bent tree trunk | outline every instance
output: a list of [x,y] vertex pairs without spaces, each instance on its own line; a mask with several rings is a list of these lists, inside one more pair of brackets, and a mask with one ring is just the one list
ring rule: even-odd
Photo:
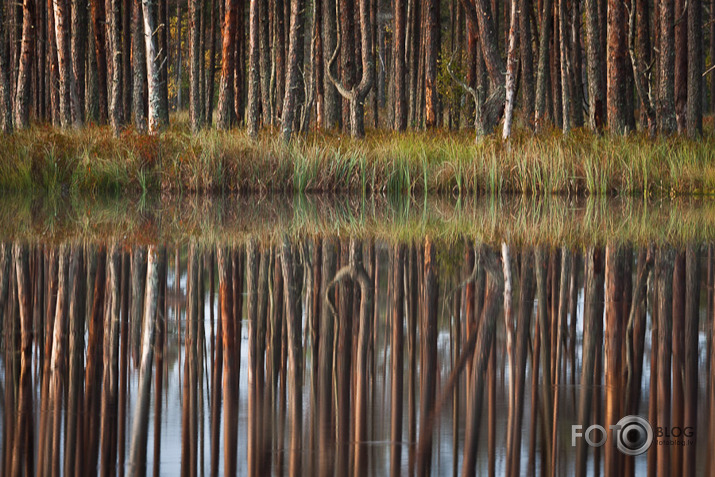
[[368,93],[372,87],[374,63],[372,55],[372,46],[371,23],[369,11],[369,0],[360,0],[359,10],[362,66],[362,76],[358,84],[349,89],[333,75],[332,69],[340,49],[340,37],[337,41],[337,46],[328,65],[327,73],[331,81],[335,86],[342,97],[349,101],[350,109],[350,122],[351,136],[358,138],[365,136],[364,125],[364,103]]
[[461,0],[466,13],[468,22],[478,26],[480,44],[484,61],[490,80],[494,86],[493,90],[483,105],[480,114],[480,122],[477,134],[481,135],[491,132],[497,125],[503,113],[505,102],[504,73],[505,69],[503,61],[500,55],[497,43],[497,35],[489,3],[485,0]]

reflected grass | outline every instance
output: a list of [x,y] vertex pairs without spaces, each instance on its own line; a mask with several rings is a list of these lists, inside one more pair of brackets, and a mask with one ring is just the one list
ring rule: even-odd
[[426,234],[439,241],[452,242],[468,239],[494,244],[504,241],[514,245],[539,243],[557,246],[605,244],[610,241],[644,244],[649,242],[702,243],[715,240],[715,202],[707,199],[686,198],[646,200],[642,199],[593,197],[571,199],[561,196],[534,197],[528,196],[463,196],[456,198],[441,196],[381,196],[314,194],[275,194],[231,195],[212,197],[190,193],[180,197],[148,193],[131,196],[103,196],[92,198],[82,196],[7,194],[0,196],[0,240],[23,239],[31,241],[75,239],[94,241],[119,240],[123,242],[166,243],[185,242],[192,239],[207,244],[226,244],[241,243],[250,238],[270,241],[279,240],[284,233],[294,237],[325,236],[373,238],[393,242],[421,241]]

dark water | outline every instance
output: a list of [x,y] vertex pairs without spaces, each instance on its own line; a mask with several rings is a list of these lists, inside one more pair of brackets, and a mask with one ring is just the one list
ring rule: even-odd
[[[0,386],[2,475],[383,475],[387,474],[492,475],[640,475],[668,469],[673,476],[715,472],[711,451],[715,436],[715,375],[712,367],[713,265],[715,248],[701,241],[643,243],[612,240],[574,243],[509,241],[484,243],[466,237],[436,238],[428,231],[390,236],[359,227],[339,233],[243,233],[230,240],[200,232],[172,241],[143,236],[60,234],[9,239],[0,245]],[[579,436],[572,446],[573,425],[608,427],[629,414],[649,419],[655,438],[648,451],[632,458],[619,451],[612,431],[603,447],[591,447]]]

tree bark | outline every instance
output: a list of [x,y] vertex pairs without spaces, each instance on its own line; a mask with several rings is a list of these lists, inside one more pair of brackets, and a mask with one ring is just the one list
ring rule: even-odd
[[58,56],[59,81],[60,91],[59,95],[60,99],[60,120],[62,128],[69,128],[72,124],[73,97],[76,104],[77,98],[76,89],[73,87],[69,31],[70,33],[70,14],[68,0],[53,0],[53,4],[55,24],[55,32]]
[[[11,94],[12,96],[11,78],[9,66],[8,52],[3,41],[2,45],[0,45],[0,98],[2,110],[1,115],[3,133],[12,133],[14,128],[13,123]],[[0,8],[0,38],[5,38],[5,27],[4,8]]]
[[270,125],[272,120],[270,101],[270,74],[271,68],[269,34],[269,20],[268,13],[269,9],[268,0],[259,0],[259,33],[258,31],[259,47],[260,85],[260,93],[262,120],[264,125]]
[[401,1],[394,1],[394,20],[395,24],[394,37],[394,73],[395,87],[394,91],[395,97],[395,111],[394,115],[395,119],[394,128],[398,131],[405,131],[407,124],[407,108],[406,97],[405,42],[406,13],[405,8],[405,3]]
[[426,30],[425,34],[426,50],[425,73],[425,124],[428,129],[436,127],[439,115],[440,101],[437,85],[437,58],[440,52],[441,35],[440,34],[440,0],[428,0],[426,7]]
[[158,53],[159,45],[159,40],[157,32],[158,24],[157,14],[158,16],[157,0],[142,0],[142,7],[144,26],[144,34],[146,53],[148,108],[148,125],[150,134],[156,134],[166,126],[161,110],[160,72],[159,57]]
[[23,6],[22,41],[19,59],[15,100],[15,125],[20,128],[27,128],[29,125],[29,114],[31,94],[31,72],[33,57],[34,24],[35,4],[34,0],[23,0]]
[[588,86],[589,120],[589,127],[594,131],[600,131],[603,126],[606,112],[604,109],[604,87],[602,79],[603,75],[603,67],[601,51],[601,30],[599,24],[599,0],[586,0],[586,28],[587,50]]
[[[701,72],[703,68],[703,44],[704,40],[702,18],[703,13],[702,0],[688,0],[687,14],[688,34],[687,38],[688,46],[688,54],[687,65],[688,69],[687,92],[687,132],[690,137],[697,137],[702,135],[703,125],[703,78]],[[711,99],[715,94],[715,88],[711,93]]]
[[235,49],[233,40],[236,34],[237,0],[226,0],[225,5],[225,12],[222,33],[222,61],[219,94],[218,107],[217,128],[224,130],[229,129],[235,120],[234,103],[234,61]]
[[[133,80],[132,69],[132,58],[131,54],[132,48],[132,37],[136,35],[132,31],[132,8],[133,0],[122,0],[122,60],[123,76],[122,95],[123,111],[124,115],[123,120],[124,123],[129,123],[131,119],[133,90],[132,85]],[[74,57],[72,61],[78,61]]]
[[658,128],[661,133],[669,134],[676,130],[674,87],[675,56],[674,51],[674,9],[673,0],[659,0],[659,8],[656,13],[659,26],[659,38],[658,78],[657,112]]
[[72,22],[71,52],[73,72],[73,82],[75,86],[77,95],[77,102],[73,102],[74,112],[73,110],[75,124],[84,124],[85,114],[85,66],[87,34],[85,30],[87,22],[87,0],[72,0],[71,16]]
[[675,0],[674,11],[674,19],[673,23],[674,27],[675,61],[674,80],[675,108],[677,131],[682,134],[686,132],[687,126],[687,111],[686,111],[688,96],[688,54],[689,50],[688,39],[688,12],[684,9],[691,10],[692,2],[689,0]]
[[215,0],[211,0],[211,8],[210,35],[209,64],[207,77],[205,109],[206,107],[205,118],[206,122],[209,127],[213,124],[213,120],[215,81],[216,63],[215,65],[216,55],[216,39],[217,35],[216,30],[216,19],[218,15],[217,6],[218,2]]
[[506,140],[510,137],[512,124],[513,114],[516,98],[516,80],[518,64],[517,52],[519,27],[518,24],[518,0],[511,0],[511,18],[509,31],[507,64],[505,117],[502,138]]
[[[257,137],[259,124],[258,125],[261,104],[260,87],[259,39],[259,28],[260,24],[259,13],[259,2],[262,0],[250,0],[249,21],[249,61],[248,84],[248,104],[247,125],[250,137]],[[296,68],[301,66],[296,62]],[[298,72],[296,70],[296,81]],[[303,28],[301,24],[301,33]]]
[[282,134],[284,142],[289,142],[293,131],[293,124],[296,114],[297,107],[300,102],[301,88],[300,70],[302,68],[304,23],[303,19],[305,0],[290,0],[290,26],[286,88],[283,105],[282,126]]
[[627,132],[626,112],[627,108],[627,96],[626,68],[627,64],[626,35],[627,16],[624,0],[608,0],[608,16],[607,71],[607,92],[608,126],[611,133],[622,134]]
[[94,44],[97,67],[96,71],[99,102],[99,120],[100,124],[106,124],[108,117],[107,78],[108,65],[107,61],[105,4],[103,0],[90,0],[90,7],[92,18],[92,26],[94,34]]
[[521,87],[523,102],[522,111],[525,118],[526,126],[530,128],[534,128],[534,116],[535,100],[533,52],[533,47],[531,22],[532,6],[531,0],[520,0],[518,8],[519,33],[520,45]]
[[133,105],[132,109],[135,128],[141,133],[146,132],[147,128],[145,88],[147,84],[147,76],[146,45],[144,39],[143,15],[142,10],[141,0],[133,0],[132,24],[135,33],[132,37],[132,64],[134,77],[132,82],[133,94]]
[[543,11],[541,14],[541,29],[539,43],[539,52],[536,93],[536,109],[535,120],[537,133],[543,131],[548,116],[547,95],[550,71],[548,67],[550,33],[552,26],[552,17],[551,13],[552,7],[552,0],[543,0]]
[[336,0],[322,0],[323,48],[324,53],[323,56],[325,74],[323,79],[324,85],[324,102],[325,106],[324,119],[324,125],[325,129],[332,129],[340,126],[341,122],[340,103],[340,97],[334,85],[331,81],[328,72],[332,52],[335,50],[337,42],[336,29]]
[[120,10],[121,0],[106,0],[106,6],[109,10],[109,16],[106,27],[109,40],[109,50],[112,56],[111,65],[111,73],[112,77],[110,101],[110,120],[114,135],[118,137],[121,131],[123,121],[122,102],[122,57],[121,48],[120,25],[121,21]]
[[192,131],[196,132],[202,128],[202,113],[200,89],[201,82],[200,73],[201,50],[200,31],[200,20],[201,10],[203,9],[202,0],[189,0],[190,32],[190,118]]

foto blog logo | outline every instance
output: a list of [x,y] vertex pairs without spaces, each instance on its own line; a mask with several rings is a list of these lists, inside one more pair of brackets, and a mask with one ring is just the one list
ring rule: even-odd
[[[648,450],[653,442],[654,436],[653,428],[647,420],[639,416],[629,415],[619,420],[617,424],[609,426],[617,448],[624,454],[634,456],[640,455]],[[608,434],[605,428],[597,424],[592,425],[583,430],[583,425],[572,425],[572,446],[577,446],[577,438],[583,438],[589,446],[596,447],[600,447],[604,445],[608,438]]]

